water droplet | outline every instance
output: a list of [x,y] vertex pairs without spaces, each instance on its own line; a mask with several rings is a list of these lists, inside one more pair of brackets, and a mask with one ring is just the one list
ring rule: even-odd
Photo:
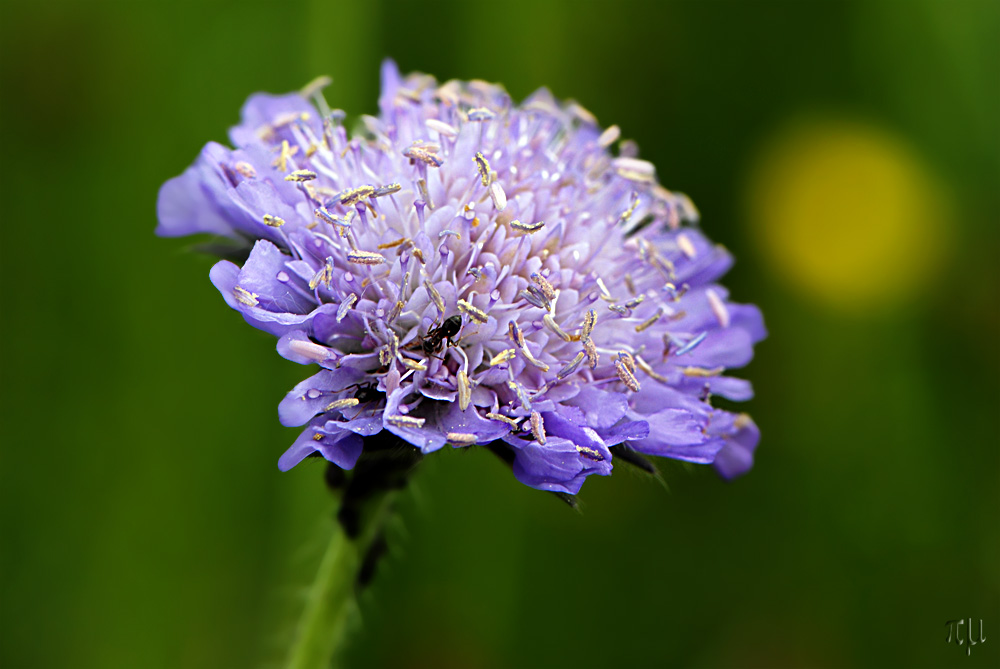
[[320,397],[321,393],[319,390],[315,389],[311,389],[307,391],[307,397],[310,399],[316,399]]
[[355,281],[353,276],[350,272],[346,272],[343,274],[343,278],[346,282],[350,282],[348,283]]
[[289,280],[289,276],[286,272],[282,271],[277,274],[277,280],[284,283],[288,281]]

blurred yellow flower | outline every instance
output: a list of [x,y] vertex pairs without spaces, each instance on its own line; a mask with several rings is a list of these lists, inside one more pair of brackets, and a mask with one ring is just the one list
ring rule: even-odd
[[750,171],[747,204],[752,234],[765,255],[768,266],[798,289],[838,308],[861,311],[914,299],[939,271],[947,254],[953,222],[940,185],[907,142],[876,126],[843,120],[811,120],[794,123],[771,139],[754,162]]

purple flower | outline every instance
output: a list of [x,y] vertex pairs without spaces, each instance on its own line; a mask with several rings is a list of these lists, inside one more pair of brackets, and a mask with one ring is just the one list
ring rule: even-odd
[[688,198],[658,185],[653,164],[638,158],[636,147],[575,103],[561,103],[543,88],[516,106],[502,88],[479,81],[438,83],[427,75],[400,76],[393,62],[383,64],[379,117],[362,117],[363,129],[350,139],[338,111],[330,112],[320,94],[250,97],[231,136],[235,151],[210,142],[190,169],[161,187],[158,206],[161,236],[212,233],[252,246],[242,268],[224,259],[211,270],[211,279],[229,305],[252,325],[278,337],[278,352],[289,360],[321,368],[289,392],[278,408],[283,425],[307,427],[278,463],[284,471],[314,452],[345,469],[353,468],[368,438],[387,430],[424,452],[480,444],[507,450],[517,480],[539,489],[576,494],[588,474],[610,474],[614,448],[714,465],[724,477],[737,476],[750,468],[759,433],[751,418],[711,407],[711,394],[742,401],[752,397],[750,383],[723,374],[748,363],[766,331],[757,307],[732,303],[717,281],[733,262],[726,250],[710,242],[696,226],[698,215]]

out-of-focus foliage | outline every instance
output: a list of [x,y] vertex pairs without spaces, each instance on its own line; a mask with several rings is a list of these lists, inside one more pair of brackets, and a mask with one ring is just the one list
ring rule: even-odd
[[[361,604],[363,618],[347,657],[350,666],[845,666],[996,666],[1000,657],[1000,455],[998,451],[1000,184],[1000,14],[994,1],[833,2],[181,3],[25,3],[0,4],[0,191],[3,204],[0,489],[0,665],[7,667],[208,667],[268,665],[279,661],[328,526],[319,465],[280,475],[274,463],[293,434],[275,426],[273,388],[291,387],[303,372],[271,351],[273,340],[249,330],[224,304],[206,277],[212,259],[188,252],[188,241],[155,239],[154,201],[160,183],[185,169],[208,139],[221,140],[250,91],[291,91],[323,72],[335,77],[328,99],[353,115],[375,111],[378,61],[392,55],[404,70],[500,81],[519,99],[542,84],[587,106],[605,124],[617,123],[658,167],[662,183],[694,198],[710,236],[732,248],[739,262],[726,280],[736,300],[760,303],[771,333],[747,371],[759,394],[749,407],[764,434],[753,473],[729,485],[704,470],[662,462],[668,488],[630,474],[587,483],[582,516],[521,485],[487,452],[446,452],[426,460],[395,529],[390,554]],[[946,620],[982,617],[987,641],[971,652],[946,643]]]

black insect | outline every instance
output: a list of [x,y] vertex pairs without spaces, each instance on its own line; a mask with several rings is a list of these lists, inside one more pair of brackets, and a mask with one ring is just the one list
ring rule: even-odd
[[358,400],[362,404],[380,399],[382,395],[377,389],[375,384],[359,384],[353,398]]
[[454,345],[453,337],[458,334],[462,326],[462,317],[458,315],[453,315],[445,320],[440,326],[430,329],[421,341],[419,340],[408,345],[407,348],[411,350],[420,349],[425,354],[429,356],[437,352],[443,341],[447,339],[449,345]]

